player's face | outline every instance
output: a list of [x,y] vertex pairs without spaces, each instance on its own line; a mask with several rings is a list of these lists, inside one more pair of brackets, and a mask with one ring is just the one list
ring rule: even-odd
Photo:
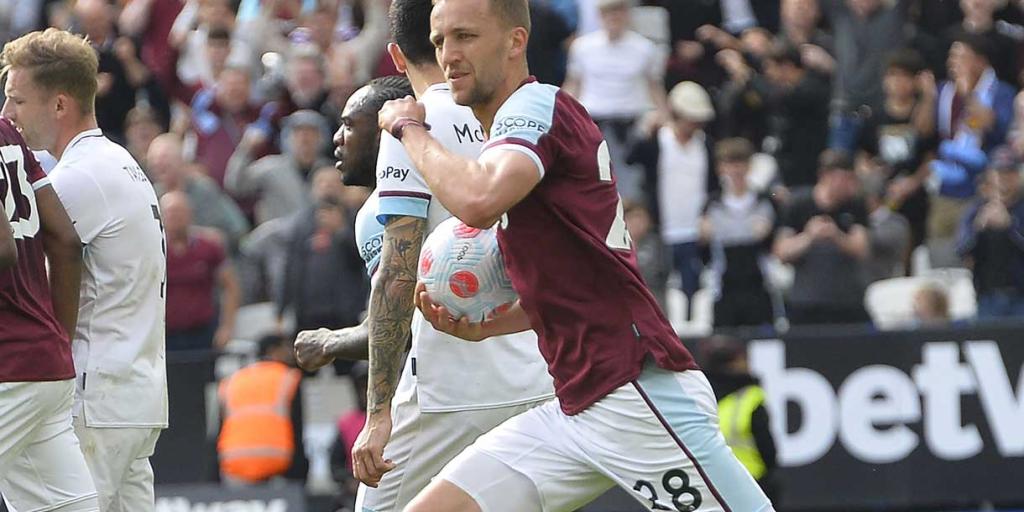
[[5,87],[6,100],[0,113],[14,124],[25,139],[28,146],[35,150],[52,150],[56,140],[56,116],[58,99],[56,95],[36,85],[30,71],[18,68],[13,68],[8,71]]
[[487,104],[493,98],[498,87],[505,79],[504,65],[509,59],[511,44],[510,30],[503,26],[493,13],[489,0],[443,0],[436,3],[431,16],[431,42],[435,45],[437,59],[444,72],[456,103],[472,107]]
[[335,134],[333,139],[335,146],[336,167],[342,174],[342,182],[347,185],[358,186],[375,186],[376,157],[379,146],[376,112],[364,107],[372,88],[364,87],[355,92],[349,99],[341,117],[341,126]]

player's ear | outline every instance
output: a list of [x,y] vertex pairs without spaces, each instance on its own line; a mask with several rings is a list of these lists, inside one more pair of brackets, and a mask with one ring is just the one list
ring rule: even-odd
[[510,40],[510,57],[517,58],[525,55],[526,52],[529,35],[528,31],[523,27],[516,27],[511,31],[509,36]]
[[53,106],[56,116],[61,117],[67,114],[69,110],[72,106],[72,102],[68,96],[62,93],[55,94]]
[[401,73],[405,73],[407,69],[407,62],[403,52],[396,43],[387,43],[387,51],[391,58],[397,70]]

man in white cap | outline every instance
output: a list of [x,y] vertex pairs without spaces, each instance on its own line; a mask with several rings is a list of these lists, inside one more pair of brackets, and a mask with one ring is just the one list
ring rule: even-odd
[[625,142],[636,121],[653,109],[663,118],[668,117],[668,109],[663,81],[666,54],[653,42],[630,29],[632,0],[596,0],[600,13],[602,29],[577,38],[570,47],[567,66],[567,76],[561,88],[579,100],[601,129],[608,143],[621,195],[628,199],[640,199],[641,171],[630,168],[621,159]]
[[717,189],[717,182],[707,179],[714,167],[713,162],[712,139],[702,128],[716,116],[709,94],[699,85],[693,82],[682,82],[674,87],[668,97],[671,119],[653,131],[651,137],[634,145],[627,158],[627,162],[641,164],[646,170],[646,194],[649,204],[659,206],[655,211],[663,242],[670,248],[673,268],[680,274],[682,290],[687,297],[686,318],[689,318],[691,300],[698,288],[702,264],[698,247],[699,233],[699,219],[709,190]]

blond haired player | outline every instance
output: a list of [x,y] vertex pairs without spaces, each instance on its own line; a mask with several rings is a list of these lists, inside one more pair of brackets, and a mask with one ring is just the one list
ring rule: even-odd
[[64,31],[51,29],[26,35],[6,44],[0,57],[6,73],[4,115],[14,123],[32,149],[48,151],[60,161],[48,176],[82,241],[84,266],[78,318],[72,342],[76,386],[74,427],[97,489],[101,511],[145,512],[154,509],[153,475],[149,460],[161,430],[167,426],[167,398],[164,347],[164,315],[165,243],[156,196],[150,183],[128,151],[107,139],[97,127],[94,106],[97,84],[97,56],[87,40]]

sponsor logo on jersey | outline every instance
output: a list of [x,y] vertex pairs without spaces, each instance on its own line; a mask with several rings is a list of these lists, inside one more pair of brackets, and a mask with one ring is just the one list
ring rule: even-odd
[[471,127],[469,123],[466,123],[461,126],[457,125],[453,125],[453,128],[459,143],[472,142],[485,142],[485,137],[483,128],[479,123]]
[[410,170],[411,169],[389,166],[379,171],[378,178],[382,180],[392,178],[401,181],[405,181],[409,174]]
[[541,133],[545,133],[549,131],[549,126],[532,118],[525,116],[508,116],[501,119],[492,129],[492,137],[499,137],[508,133],[518,131],[533,131]]
[[359,247],[360,255],[364,261],[368,263],[378,256],[382,250],[383,238],[383,232],[370,238]]

